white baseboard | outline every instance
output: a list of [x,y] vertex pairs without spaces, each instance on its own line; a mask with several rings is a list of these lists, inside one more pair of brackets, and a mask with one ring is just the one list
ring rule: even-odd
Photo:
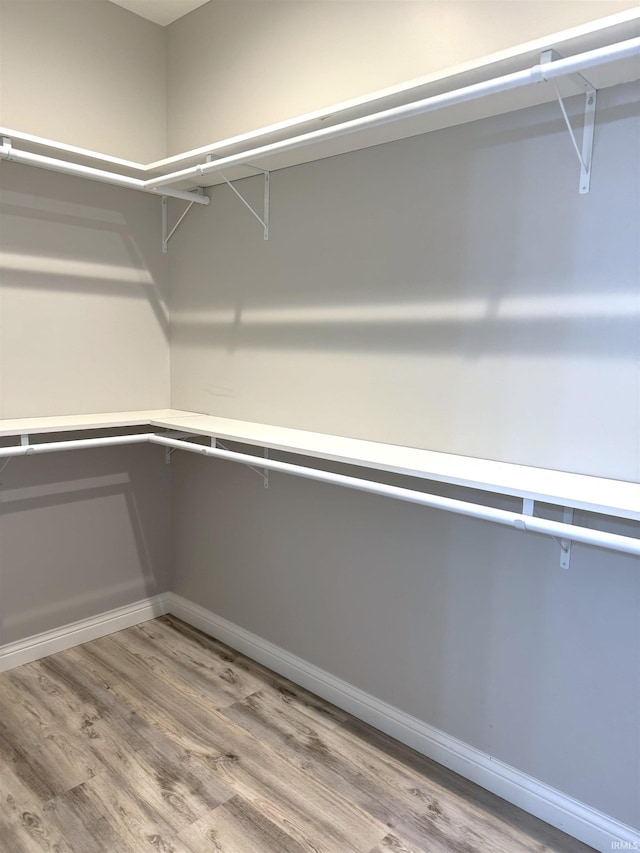
[[0,646],[0,672],[8,670],[20,665],[34,661],[64,650],[135,625],[164,614],[168,612],[168,593],[164,593],[116,609],[11,643]]
[[601,852],[608,853],[615,849],[640,850],[640,832],[539,781],[455,738],[392,706],[196,604],[173,593],[168,594],[168,612],[266,666],[464,777]]

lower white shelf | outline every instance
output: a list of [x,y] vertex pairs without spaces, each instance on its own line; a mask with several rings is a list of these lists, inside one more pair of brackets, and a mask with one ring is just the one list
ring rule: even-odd
[[[33,455],[115,445],[151,443],[164,446],[167,451],[179,450],[275,471],[459,514],[554,537],[560,540],[562,567],[568,567],[571,541],[575,541],[640,556],[640,538],[573,525],[572,512],[574,508],[625,519],[640,520],[640,484],[424,450],[173,410],[146,411],[0,421],[0,436],[17,436],[21,443],[0,447],[0,458]],[[451,498],[298,464],[216,446],[217,439],[231,440],[243,444],[336,462],[499,494],[506,494],[523,500],[522,512],[512,512],[470,501]],[[30,442],[29,435],[80,430],[101,430],[139,426],[172,431],[168,435],[148,431],[131,435],[105,435],[82,439]],[[534,515],[535,501],[565,507],[565,517],[562,523]],[[187,439],[209,437],[210,443],[205,445]]]
[[190,413],[155,419],[152,425],[326,460],[440,482],[628,519],[640,520],[640,483],[610,479],[394,445],[263,424]]

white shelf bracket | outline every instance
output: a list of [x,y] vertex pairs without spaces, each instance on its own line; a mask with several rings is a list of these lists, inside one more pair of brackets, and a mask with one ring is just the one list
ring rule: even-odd
[[[554,537],[560,546],[560,567],[566,569],[570,567],[572,540],[564,538]],[[522,516],[535,517],[535,500],[530,498],[522,498]],[[569,525],[573,524],[574,509],[565,507],[563,510],[563,523]]]
[[[175,439],[187,439],[191,437],[190,433],[171,430],[164,433],[163,434],[167,437]],[[165,450],[165,464],[170,465],[172,460],[172,456],[176,448],[166,447]]]
[[[554,80],[551,81],[580,166],[579,194],[585,194],[589,193],[591,176],[597,90],[581,73],[576,73],[567,76],[585,93],[585,106],[582,145],[578,145],[577,139],[566,110],[563,99]],[[561,58],[553,49],[542,52],[540,63],[544,80],[544,65]]]
[[[162,195],[162,250],[165,255],[168,251],[168,245],[169,241],[188,213],[195,202],[193,201],[189,202],[186,208],[170,231],[168,229],[168,196]],[[197,188],[194,192],[199,196],[203,196],[203,188]]]
[[[246,466],[255,473],[263,480],[264,488],[268,490],[269,484],[269,469],[265,468],[263,469],[246,462]],[[219,448],[225,451],[229,452],[229,448],[214,437],[211,438],[211,448]],[[268,460],[269,458],[269,452],[268,448],[264,448],[264,458]]]
[[[567,570],[570,566],[572,544],[572,540],[563,538],[558,540],[561,548],[560,561],[560,567]],[[568,524],[573,524],[574,509],[565,507],[563,510],[563,523]]]
[[[263,205],[263,213],[262,218],[253,207],[242,195],[228,178],[224,174],[221,170],[217,171],[223,180],[260,223],[263,227],[263,233],[265,241],[269,239],[270,218],[270,172],[264,170],[249,164],[245,164],[249,168],[253,169],[261,173],[264,178]],[[211,154],[207,156],[207,163],[213,162],[215,158]]]

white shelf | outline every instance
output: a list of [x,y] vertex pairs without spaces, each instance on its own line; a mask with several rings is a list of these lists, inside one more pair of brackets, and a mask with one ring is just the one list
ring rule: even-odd
[[412,448],[181,411],[167,409],[39,418],[0,420],[0,436],[15,436],[83,430],[98,430],[142,426],[180,431],[336,462],[545,502],[625,518],[640,520],[640,484]]
[[190,414],[186,417],[155,418],[153,425],[291,453],[446,483],[624,518],[640,520],[640,483],[629,482],[412,448],[211,416]]
[[[561,58],[573,56],[640,36],[640,9],[636,9],[542,38],[378,92],[299,117],[290,121],[212,144],[150,165],[148,169],[166,173],[168,167],[179,169],[202,163],[206,153],[225,158],[322,129],[326,129],[455,90],[532,68],[538,64],[544,51],[553,48]],[[464,103],[390,121],[378,126],[350,131],[346,134],[316,141],[295,150],[252,155],[249,160],[269,172],[418,135],[555,101],[556,93],[552,82],[540,83],[499,93]],[[635,56],[588,70],[585,75],[597,90],[640,80],[640,59]],[[172,185],[182,189],[221,184],[222,180],[214,171],[197,178]],[[556,82],[563,97],[585,93],[571,78],[561,78]],[[231,180],[255,174],[255,170],[236,164],[224,171]]]
[[[0,456],[19,456],[103,446],[151,442],[164,446],[168,462],[172,448],[266,468],[435,507],[548,535],[581,541],[634,554],[640,554],[640,539],[533,517],[533,505],[525,506],[524,501],[550,503],[569,509],[580,509],[615,517],[640,521],[640,484],[443,453],[175,410],[167,409],[55,417],[0,420],[0,435],[5,437],[84,430],[105,430],[126,427],[143,427],[178,432],[178,438],[152,432],[139,434],[36,443],[21,440],[19,445],[0,448]],[[194,437],[207,437],[392,473],[523,499],[522,512],[514,513],[483,505],[430,494],[272,459],[263,459],[251,453],[240,453],[185,441],[184,435]],[[563,552],[569,562],[566,543]]]
[[0,437],[28,435],[74,431],[109,429],[143,426],[152,426],[161,421],[171,418],[187,419],[191,413],[170,409],[150,410],[42,417],[11,419],[0,419]]
[[[608,17],[414,80],[208,145],[148,164],[137,163],[10,129],[0,127],[0,136],[11,137],[14,147],[30,154],[55,157],[59,160],[86,168],[99,164],[104,171],[123,176],[125,181],[147,181],[204,163],[208,154],[218,158],[239,158],[224,169],[231,180],[256,173],[242,162],[243,154],[249,153],[248,162],[257,163],[263,170],[272,171],[432,131],[553,101],[557,96],[552,82],[539,82],[451,106],[390,119],[381,124],[312,140],[292,150],[259,152],[262,148],[319,131],[331,132],[332,128],[439,95],[533,68],[540,63],[542,52],[551,49],[564,58],[574,56],[640,37],[640,8]],[[592,68],[585,74],[597,90],[640,79],[640,59],[635,55]],[[222,183],[222,178],[214,171],[171,183],[174,192]],[[563,96],[584,92],[571,77],[559,78],[558,85]]]

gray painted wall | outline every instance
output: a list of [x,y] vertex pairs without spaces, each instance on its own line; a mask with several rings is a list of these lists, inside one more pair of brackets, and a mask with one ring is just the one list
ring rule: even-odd
[[[0,418],[167,407],[169,400],[169,361],[166,257],[160,251],[160,199],[4,162],[0,166]],[[0,645],[168,590],[171,569],[169,532],[170,476],[161,451],[149,448],[115,448],[0,462]],[[164,154],[166,141],[165,31],[103,0],[52,2],[2,0],[0,7],[0,121],[17,129],[118,155],[146,159]]]
[[[592,192],[579,197],[577,164],[555,107],[547,106],[273,174],[271,239],[267,244],[251,217],[225,187],[212,189],[210,210],[196,212],[172,245],[172,402],[176,406],[235,417],[633,480],[639,476],[639,199],[637,86],[601,93]],[[640,640],[638,559],[575,546],[570,572],[560,570],[557,543],[477,522],[272,475],[268,492],[252,472],[198,459],[176,458],[173,473],[174,591],[507,763],[633,826],[640,826]],[[240,189],[259,200],[261,182],[249,179]]]
[[161,211],[159,198],[11,163],[3,163],[0,169],[0,417],[6,418],[167,407],[169,399],[168,286],[166,256],[161,253]]
[[[166,259],[160,251],[160,199],[7,163],[0,166],[0,417],[6,418],[167,407],[169,400],[169,363]],[[131,447],[78,452],[0,461],[0,645],[110,610],[170,589],[170,472],[158,448]]]
[[[226,187],[212,189],[210,207],[193,212],[171,248],[172,404],[177,407],[232,417],[609,477],[635,479],[640,469],[639,306],[638,204],[639,190],[637,86],[601,92],[591,194],[579,196],[577,162],[557,106],[550,105],[274,173],[271,182],[271,238],[265,243],[257,223]],[[260,203],[260,178],[242,181],[241,189]],[[569,106],[579,114],[579,99]]]
[[[627,478],[638,476],[637,270],[637,113],[625,93],[601,98],[592,194],[577,197],[577,170],[567,138],[553,108],[531,112],[279,173],[273,179],[273,239],[266,245],[249,214],[221,187],[207,212],[196,208],[171,242],[171,277],[174,283],[173,404],[221,414]],[[628,823],[640,827],[638,766],[639,660],[637,561],[577,546],[570,573],[560,571],[555,543],[419,509],[273,476],[267,493],[253,473],[174,455],[174,590],[431,723]],[[206,143],[214,133],[242,130],[425,72],[424,34],[407,18],[396,25],[417,38],[399,55],[382,48],[368,63],[371,37],[383,46],[387,30],[381,3],[362,40],[362,16],[338,20],[337,4],[307,4],[291,27],[247,29],[248,20],[226,20],[222,43],[235,43],[237,65],[231,78],[223,51],[210,49],[215,33],[186,18],[165,32],[102,0],[79,2],[2,0],[2,123],[129,158],[152,159],[166,150],[165,47],[169,38],[171,147]],[[0,282],[0,416],[158,407],[167,404],[166,269],[158,248],[160,214],[157,200],[5,164],[0,167],[1,247],[7,257]],[[166,590],[170,584],[169,473],[157,448],[134,448],[12,461],[0,474],[0,644]],[[633,5],[633,3],[521,3],[511,25],[483,9],[484,43],[478,47],[479,22],[449,38],[468,52],[438,62],[457,61]],[[305,75],[294,62],[301,28],[307,32]],[[328,76],[323,42],[341,60]],[[363,71],[356,92],[344,88],[353,69]],[[309,102],[310,77],[327,85]],[[206,39],[203,53],[185,49],[198,35]],[[259,183],[247,181],[243,189],[259,198]],[[247,3],[224,6],[231,16]],[[232,113],[212,122],[222,105]],[[413,14],[417,4],[393,5]]]
[[170,526],[170,471],[159,448],[137,446],[12,459],[8,466],[0,465],[0,646],[170,590],[171,561]]
[[167,123],[166,80],[166,30],[105,0],[0,0],[0,124],[13,129],[136,161],[146,162],[163,157],[166,152]]
[[341,0],[335,3],[324,0],[213,0],[168,27],[168,149],[172,154],[304,114],[480,58],[550,34],[635,7],[635,0],[519,0],[512,2],[489,0],[410,0]]
[[[168,286],[166,257],[161,253],[161,210],[159,198],[3,161],[0,165],[0,417],[5,418],[166,407],[169,401]],[[0,123],[22,131],[119,156],[147,159],[164,155],[166,147],[166,30],[105,0],[0,0]]]
[[[630,825],[639,827],[640,682],[639,569],[636,559],[574,544],[570,571],[559,569],[559,548],[554,541],[442,513],[271,473],[268,491],[253,471],[228,464],[175,454],[172,477],[175,592],[441,730]],[[611,528],[632,535],[632,524]]]

